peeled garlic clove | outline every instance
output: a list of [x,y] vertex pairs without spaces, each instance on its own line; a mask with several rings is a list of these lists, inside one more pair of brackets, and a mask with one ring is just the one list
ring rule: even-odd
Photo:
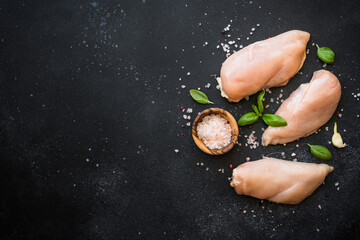
[[337,124],[335,121],[334,128],[334,133],[332,137],[332,143],[335,147],[340,148],[346,147],[345,146],[343,143],[343,141],[341,136],[337,131]]

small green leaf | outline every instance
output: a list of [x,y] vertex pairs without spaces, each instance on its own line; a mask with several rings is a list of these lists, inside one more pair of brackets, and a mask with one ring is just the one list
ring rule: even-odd
[[275,127],[287,126],[287,122],[281,117],[277,115],[271,114],[264,114],[262,117],[263,120],[267,125]]
[[261,90],[263,91],[258,95],[257,101],[258,107],[258,108],[261,115],[264,109],[262,100],[265,94],[265,90]]
[[317,55],[319,59],[326,63],[330,64],[334,62],[335,55],[333,51],[330,48],[326,47],[322,47],[320,48],[316,43],[317,49]]
[[202,92],[194,89],[191,89],[190,91],[190,95],[191,95],[193,99],[199,103],[204,104],[215,104],[209,100],[205,93]]
[[250,112],[245,114],[239,119],[238,124],[239,126],[243,126],[248,125],[254,123],[258,120],[259,116],[255,113],[254,112]]
[[313,145],[307,144],[310,148],[312,155],[321,160],[330,160],[332,159],[332,155],[330,151],[325,147],[320,145]]
[[259,111],[257,107],[254,105],[252,105],[252,107],[255,112],[258,116],[261,116],[262,115]]

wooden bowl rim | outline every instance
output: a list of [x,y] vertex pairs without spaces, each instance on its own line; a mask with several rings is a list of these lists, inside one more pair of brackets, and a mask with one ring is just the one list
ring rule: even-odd
[[[227,111],[223,109],[219,108],[208,108],[210,109],[206,109],[199,114],[195,119],[192,126],[192,136],[196,145],[204,152],[211,155],[220,155],[229,152],[233,147],[237,141],[238,140],[239,130],[238,125],[234,117]],[[206,116],[211,114],[215,114],[219,115],[224,118],[230,123],[231,129],[231,138],[230,143],[222,148],[218,149],[212,149],[208,148],[198,136],[197,133],[196,128],[198,123]]]

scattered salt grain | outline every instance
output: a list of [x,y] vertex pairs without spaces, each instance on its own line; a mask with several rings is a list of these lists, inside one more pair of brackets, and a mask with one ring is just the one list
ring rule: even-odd
[[297,155],[294,153],[291,154],[292,158],[293,157]]
[[319,209],[322,209],[320,203],[318,206]]
[[185,85],[181,85],[181,89],[182,87],[183,89],[187,87]]
[[209,149],[219,149],[229,144],[231,139],[231,127],[227,120],[216,114],[212,114],[204,117],[197,127],[197,133],[199,137]]
[[245,138],[247,138],[247,144],[245,144],[245,146],[249,146],[251,150],[252,149],[256,149],[259,145],[259,141],[258,143],[257,138],[255,135],[254,137],[255,131],[252,131],[252,132],[249,136],[245,135]]
[[192,113],[193,111],[193,109],[191,108],[187,108],[186,112],[188,113]]
[[187,74],[188,76],[192,74],[190,73],[189,71]]
[[209,83],[208,82],[205,86],[205,88],[210,88],[211,84]]
[[180,151],[177,149],[174,150],[176,154],[177,153]]

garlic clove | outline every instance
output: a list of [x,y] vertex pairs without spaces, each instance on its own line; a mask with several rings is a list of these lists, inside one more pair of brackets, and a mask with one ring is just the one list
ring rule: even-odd
[[337,132],[337,124],[335,121],[334,128],[334,133],[332,137],[332,143],[335,147],[340,148],[346,147],[345,146],[342,139],[341,135]]

